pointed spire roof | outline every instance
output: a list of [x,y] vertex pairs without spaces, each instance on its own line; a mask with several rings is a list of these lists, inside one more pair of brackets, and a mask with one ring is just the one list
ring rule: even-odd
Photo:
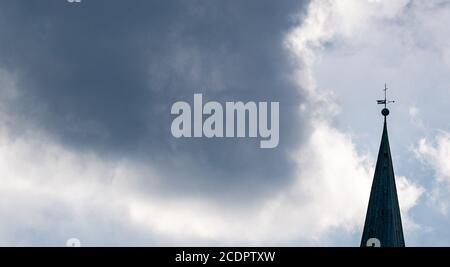
[[366,217],[361,243],[361,246],[367,246],[371,244],[379,245],[382,247],[405,247],[401,218],[397,194],[394,171],[393,167],[388,135],[386,118],[389,114],[389,110],[385,107],[382,112],[384,119],[384,125],[382,137],[373,181],[371,191]]

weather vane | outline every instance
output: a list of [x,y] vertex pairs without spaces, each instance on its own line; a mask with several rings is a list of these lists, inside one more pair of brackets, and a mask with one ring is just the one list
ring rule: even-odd
[[382,115],[385,116],[389,115],[389,110],[387,108],[387,104],[391,103],[395,103],[395,101],[393,101],[387,100],[387,91],[388,89],[386,84],[385,83],[384,94],[384,100],[377,100],[377,104],[382,105],[384,105],[384,109],[382,111]]

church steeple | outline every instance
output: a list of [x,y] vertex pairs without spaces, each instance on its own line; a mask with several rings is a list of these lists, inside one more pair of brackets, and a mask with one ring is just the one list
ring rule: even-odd
[[398,200],[391,154],[389,143],[387,127],[387,118],[389,111],[386,104],[394,102],[386,100],[386,92],[387,88],[385,85],[385,100],[378,100],[377,103],[386,105],[382,111],[384,118],[384,124],[381,142],[373,181],[371,191],[361,243],[361,247],[369,246],[394,247],[405,247],[401,218]]

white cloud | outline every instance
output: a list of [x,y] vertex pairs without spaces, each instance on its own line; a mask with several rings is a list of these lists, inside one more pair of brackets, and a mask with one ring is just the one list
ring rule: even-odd
[[[300,85],[308,87],[313,108],[319,96],[330,90],[336,97],[334,102],[339,103],[340,111],[338,121],[339,125],[348,125],[355,132],[364,136],[364,142],[353,139],[360,149],[358,141],[364,146],[369,134],[372,141],[377,135],[370,133],[374,122],[366,119],[374,117],[375,107],[371,109],[367,105],[382,96],[381,88],[386,81],[390,88],[388,97],[394,98],[398,102],[391,106],[390,130],[392,144],[397,147],[397,159],[402,159],[400,166],[409,173],[408,178],[397,177],[400,203],[411,203],[414,207],[418,202],[418,197],[424,192],[433,207],[437,207],[441,213],[448,214],[450,200],[447,195],[450,190],[448,174],[448,134],[442,133],[433,139],[424,138],[420,140],[416,152],[421,160],[435,171],[436,177],[434,181],[422,179],[421,162],[411,160],[410,151],[398,149],[412,146],[425,134],[429,135],[435,129],[448,127],[449,99],[450,34],[447,26],[450,22],[450,2],[437,0],[433,1],[374,1],[352,0],[346,1],[318,0],[312,2],[308,10],[311,15],[303,26],[295,29],[287,42],[287,47],[295,51],[299,59],[305,58],[301,66],[307,69],[303,74],[295,76]],[[432,209],[424,210],[420,207],[414,215],[410,216],[403,211],[403,217],[411,230],[423,229],[431,227],[438,233],[447,231],[438,223],[431,222],[426,219],[434,215]],[[428,224],[422,227],[411,221],[412,217]],[[418,186],[411,181],[420,181],[424,185]],[[446,239],[438,234],[436,238]],[[409,196],[401,192],[409,192]]]
[[[64,245],[66,240],[73,234],[98,237],[113,229],[107,229],[112,225],[121,221],[127,222],[127,218],[121,216],[128,213],[128,189],[133,187],[133,181],[144,175],[145,168],[135,166],[129,162],[109,162],[101,159],[93,154],[74,152],[66,149],[38,134],[32,133],[13,137],[2,129],[0,136],[0,194],[3,200],[0,205],[0,215],[3,219],[0,228],[0,245],[14,245],[39,244]],[[146,173],[146,177],[149,181],[152,177]],[[110,223],[100,223],[104,220]]]
[[424,138],[419,141],[418,147],[416,151],[420,157],[436,171],[436,177],[439,182],[446,181],[450,183],[450,133],[442,132],[436,136],[434,142],[430,142],[428,139]]
[[[312,1],[308,9],[308,13],[302,24],[293,30],[286,40],[286,47],[291,50],[299,63],[300,69],[294,78],[309,94],[312,119],[313,135],[306,147],[315,151],[317,157],[310,157],[304,146],[298,151],[299,159],[305,158],[309,161],[299,160],[299,168],[304,173],[299,181],[303,182],[303,188],[317,190],[315,195],[319,196],[328,189],[330,190],[329,198],[319,197],[311,203],[323,201],[328,203],[321,208],[327,207],[331,210],[323,209],[327,215],[322,215],[323,220],[330,214],[329,220],[335,220],[334,227],[341,228],[354,229],[361,225],[361,221],[364,216],[372,177],[371,167],[374,163],[365,156],[359,155],[354,143],[349,135],[331,126],[340,109],[333,99],[326,96],[338,91],[336,87],[327,90],[318,86],[316,78],[316,71],[322,63],[321,58],[330,45],[334,43],[345,43],[345,46],[353,48],[367,45],[366,33],[374,33],[372,26],[380,30],[380,21],[393,19],[401,14],[409,1],[341,1],[326,0],[322,1]],[[419,227],[412,221],[407,213],[409,209],[415,206],[424,189],[401,175],[397,180],[398,194],[406,230],[413,230]],[[326,224],[325,230],[331,228],[332,223]],[[304,175],[307,170],[311,172]]]
[[[293,157],[300,163],[297,180],[287,188],[262,201],[259,205],[252,207],[244,205],[232,208],[200,198],[188,198],[166,197],[156,194],[144,194],[132,183],[145,175],[146,179],[154,179],[157,188],[157,179],[148,174],[151,170],[126,162],[109,162],[92,155],[70,151],[35,135],[11,139],[3,132],[0,138],[0,194],[9,201],[0,204],[0,215],[4,218],[0,232],[1,244],[39,244],[39,240],[34,240],[32,235],[26,236],[31,232],[49,235],[50,243],[59,240],[61,245],[74,233],[83,236],[91,236],[93,243],[106,232],[114,232],[116,226],[106,230],[104,224],[98,222],[104,220],[111,225],[118,224],[125,228],[143,229],[146,236],[151,237],[155,232],[163,239],[189,243],[202,242],[206,244],[212,241],[251,244],[287,242],[295,240],[302,244],[326,242],[326,234],[335,229],[343,229],[351,232],[360,230],[364,217],[373,170],[369,167],[373,162],[357,154],[350,138],[325,124],[317,126],[306,147]],[[402,199],[402,206],[406,212],[418,197],[413,185],[399,183],[399,194],[408,196]],[[30,240],[16,240],[18,236]]]
[[431,141],[425,138],[421,139],[415,151],[417,155],[423,162],[434,170],[435,174],[435,182],[429,195],[434,207],[437,207],[442,214],[447,215],[450,207],[450,198],[447,196],[450,191],[450,134],[446,132],[441,132]]
[[[320,61],[322,53],[330,43],[338,43],[346,40],[346,46],[354,47],[367,45],[371,37],[368,41],[366,33],[371,32],[377,33],[380,25],[375,23],[374,20],[391,19],[398,15],[409,1],[405,0],[399,1],[366,1],[354,0],[346,1],[324,0],[317,0],[310,3],[307,15],[303,20],[301,26],[293,30],[286,42],[286,46],[300,59],[302,67],[296,77],[296,79],[302,87],[310,91],[314,90],[317,86],[315,78],[313,77],[314,65]],[[372,31],[374,27],[377,27],[376,31]]]

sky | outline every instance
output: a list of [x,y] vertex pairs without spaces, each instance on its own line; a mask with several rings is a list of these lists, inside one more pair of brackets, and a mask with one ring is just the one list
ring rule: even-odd
[[[0,9],[0,246],[64,246],[69,239],[76,238],[85,246],[208,246],[222,245],[243,246],[359,246],[382,129],[383,118],[375,100],[382,99],[385,82],[388,87],[388,97],[397,102],[389,106],[388,126],[406,246],[450,246],[450,127],[448,117],[450,110],[450,31],[450,1],[376,0],[334,0],[164,1],[82,0],[79,4],[63,0],[1,0]],[[195,93],[201,93],[205,101],[280,102],[280,143],[275,149],[260,149],[259,140],[248,138],[174,138],[170,131],[172,120],[171,107],[177,100],[192,103]]]

